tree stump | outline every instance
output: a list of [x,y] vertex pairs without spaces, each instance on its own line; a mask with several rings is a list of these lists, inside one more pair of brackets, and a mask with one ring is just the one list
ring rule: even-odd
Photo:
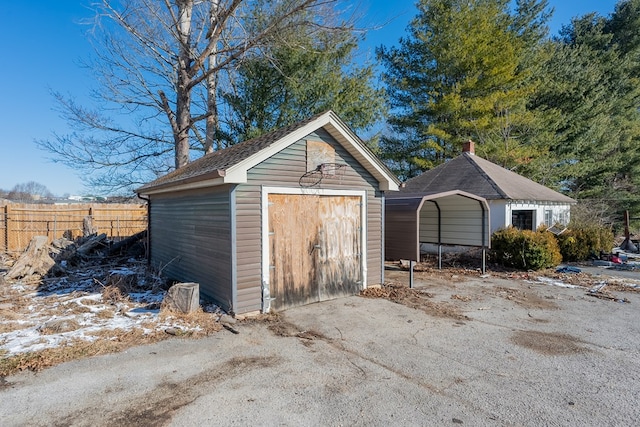
[[60,268],[56,264],[49,254],[48,238],[45,236],[34,236],[25,251],[6,274],[5,278],[10,280],[23,278],[28,276],[37,275],[42,277],[49,273],[56,273]]
[[83,235],[84,237],[88,237],[90,236],[98,233],[98,230],[93,221],[93,217],[89,215],[90,216],[85,216],[83,219]]
[[169,310],[181,312],[186,314],[196,311],[199,307],[199,283],[177,283],[168,290],[163,301],[163,306]]

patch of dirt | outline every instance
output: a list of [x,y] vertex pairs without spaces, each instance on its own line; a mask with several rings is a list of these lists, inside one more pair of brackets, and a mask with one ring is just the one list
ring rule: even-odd
[[558,309],[558,305],[549,298],[542,298],[535,293],[522,289],[517,289],[497,286],[493,288],[494,290],[494,294],[499,297],[512,301],[523,307],[531,309],[543,309],[547,310]]
[[536,331],[517,331],[511,338],[513,343],[522,347],[530,349],[544,355],[568,355],[585,352],[590,350],[583,346],[584,342],[572,336],[565,334],[548,333]]
[[251,319],[246,319],[244,323],[252,323],[259,322],[268,324],[267,329],[275,335],[282,337],[295,337],[301,339],[304,345],[308,345],[315,340],[320,340],[329,341],[329,338],[317,331],[313,330],[307,330],[301,331],[299,327],[285,319],[281,314],[275,313],[258,316]]
[[468,302],[472,300],[473,299],[471,296],[467,295],[452,294],[450,298],[456,300],[458,300],[464,302]]
[[367,288],[360,293],[361,296],[369,298],[384,298],[396,303],[420,310],[437,317],[454,319],[455,320],[471,320],[468,316],[464,315],[460,309],[455,305],[447,302],[438,302],[429,300],[435,296],[431,293],[421,289],[410,288],[404,285],[396,283],[386,283],[380,288]]
[[77,411],[56,422],[54,426],[85,425],[120,426],[126,425],[145,426],[157,426],[168,425],[176,411],[189,404],[202,395],[204,389],[211,387],[218,387],[221,381],[227,381],[232,378],[250,375],[252,371],[263,369],[270,369],[282,363],[282,358],[275,356],[266,356],[262,357],[234,357],[222,363],[215,369],[205,371],[201,374],[179,381],[165,381],[152,390],[139,397],[117,412],[112,414],[113,409],[108,407],[95,408],[90,414],[85,411]]

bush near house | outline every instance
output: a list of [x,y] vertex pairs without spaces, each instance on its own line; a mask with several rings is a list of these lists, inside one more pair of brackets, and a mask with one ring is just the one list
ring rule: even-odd
[[521,230],[511,227],[495,232],[492,236],[491,244],[492,248],[491,253],[491,257],[493,261],[504,266],[518,269],[529,270],[539,270],[545,268],[552,267],[560,263],[562,259],[558,243],[552,233],[544,231],[539,231]]
[[599,254],[602,251],[610,253],[614,245],[614,237],[611,229],[603,226],[592,225],[592,226],[573,227],[556,237],[559,245],[563,261],[581,261],[586,260],[591,256]]

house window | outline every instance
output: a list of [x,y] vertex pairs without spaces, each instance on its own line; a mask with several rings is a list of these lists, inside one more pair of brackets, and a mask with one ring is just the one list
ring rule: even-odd
[[534,222],[534,210],[513,210],[512,213],[512,226],[521,230],[534,230],[533,226]]
[[559,223],[565,226],[568,225],[568,211],[563,211],[559,213]]
[[551,210],[545,210],[544,213],[544,222],[547,227],[551,227],[554,225],[553,218],[553,211]]

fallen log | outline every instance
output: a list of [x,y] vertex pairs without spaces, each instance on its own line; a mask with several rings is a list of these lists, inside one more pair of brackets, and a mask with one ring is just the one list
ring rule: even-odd
[[133,235],[113,244],[109,249],[108,255],[120,254],[128,249],[140,241],[146,238],[147,233],[146,229],[140,232]]
[[15,279],[19,279],[30,276],[35,275],[43,277],[49,274],[56,274],[62,270],[49,255],[49,248],[47,236],[34,236],[25,251],[6,274],[5,279],[11,280]]
[[80,246],[76,251],[76,253],[83,256],[87,255],[106,240],[107,236],[105,232],[101,234],[91,238]]

